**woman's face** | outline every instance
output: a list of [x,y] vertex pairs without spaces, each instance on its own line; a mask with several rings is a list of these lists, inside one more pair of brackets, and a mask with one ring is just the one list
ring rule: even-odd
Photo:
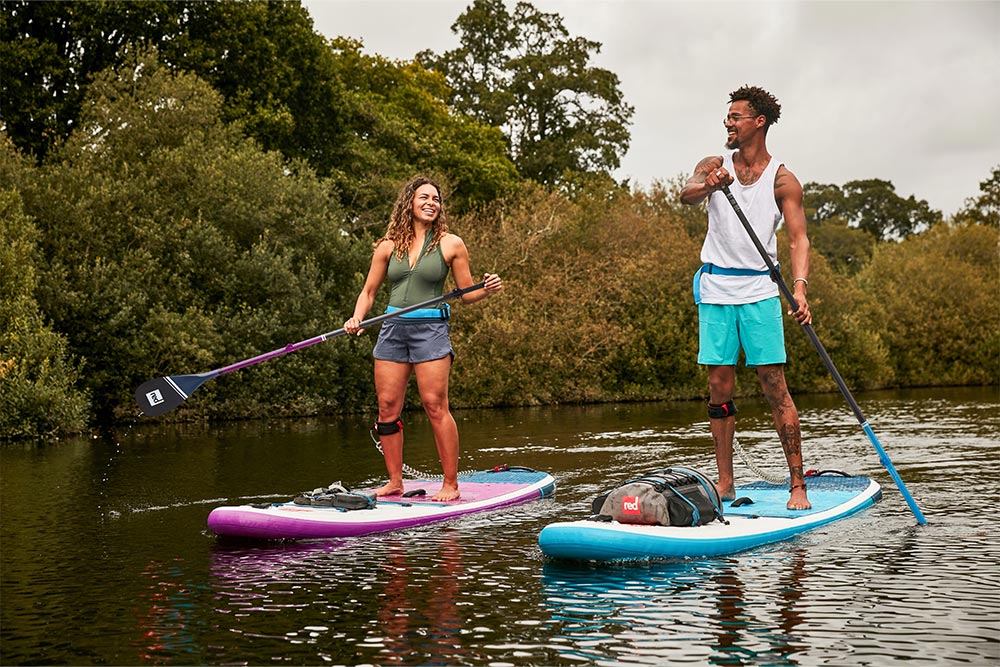
[[440,195],[436,187],[429,183],[425,183],[416,190],[413,201],[413,207],[412,212],[414,220],[422,222],[426,224],[433,224],[437,219],[440,213],[441,207],[441,200]]

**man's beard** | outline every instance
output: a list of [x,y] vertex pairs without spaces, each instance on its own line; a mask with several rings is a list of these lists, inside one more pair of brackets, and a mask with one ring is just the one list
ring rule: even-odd
[[738,137],[735,137],[731,140],[727,139],[725,143],[725,148],[732,150],[736,150],[740,148],[739,140]]

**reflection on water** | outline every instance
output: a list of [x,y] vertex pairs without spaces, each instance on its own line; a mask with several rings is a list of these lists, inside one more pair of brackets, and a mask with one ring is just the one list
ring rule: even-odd
[[[804,647],[794,637],[805,616],[799,604],[803,595],[805,554],[794,547],[784,555],[759,561],[747,571],[738,560],[685,561],[582,568],[553,563],[544,565],[543,589],[547,604],[562,627],[552,641],[566,644],[566,656],[595,664],[662,664],[684,662],[721,665],[750,663],[797,664],[793,655]],[[766,591],[770,600],[767,606],[753,605],[754,599]]]
[[[874,477],[884,486],[884,500],[868,511],[787,542],[720,559],[599,566],[545,561],[536,544],[539,530],[552,521],[583,517],[594,494],[639,470],[667,464],[713,470],[703,404],[653,404],[462,412],[463,469],[519,464],[553,472],[559,481],[555,497],[440,525],[379,536],[307,542],[250,544],[218,541],[204,526],[212,506],[249,499],[280,498],[338,479],[357,486],[379,480],[385,471],[360,420],[285,422],[218,427],[136,428],[116,442],[88,441],[2,447],[0,651],[3,664],[179,664],[579,665],[658,664],[785,665],[1000,664],[1000,547],[988,513],[1000,492],[995,470],[1000,460],[1000,398],[995,390],[883,392],[858,397],[871,424],[930,523],[919,527],[849,410],[837,397],[800,397],[807,467],[841,469]],[[739,438],[758,466],[780,472],[783,462],[766,406],[747,400],[740,405]],[[408,424],[407,461],[416,468],[433,469],[437,463],[429,427],[415,414]],[[738,467],[739,482],[753,481],[746,469]]]
[[465,621],[461,612],[463,582],[468,580],[459,532],[448,528],[385,536],[376,540],[352,538],[270,546],[215,546],[211,552],[210,583],[216,614],[234,619],[230,627],[260,649],[265,647],[272,660],[279,660],[294,646],[308,646],[317,661],[340,663],[412,664],[414,654],[422,656],[419,664],[455,664],[463,661],[464,650],[460,636]]
[[182,559],[169,562],[152,561],[141,572],[148,582],[148,587],[138,597],[135,612],[135,621],[139,636],[134,642],[138,649],[138,655],[141,661],[163,664],[176,663],[183,664],[191,662],[198,655],[197,608],[194,600],[197,584],[190,579]]

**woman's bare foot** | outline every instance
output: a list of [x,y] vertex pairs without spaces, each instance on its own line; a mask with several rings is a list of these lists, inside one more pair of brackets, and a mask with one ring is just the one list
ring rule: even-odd
[[457,487],[443,486],[440,491],[431,498],[435,501],[445,502],[460,499],[460,493]]
[[811,509],[811,504],[807,498],[806,485],[802,484],[794,485],[790,487],[790,499],[786,505],[787,509],[794,510],[806,510]]
[[389,482],[375,491],[377,497],[399,495],[403,493],[403,486]]

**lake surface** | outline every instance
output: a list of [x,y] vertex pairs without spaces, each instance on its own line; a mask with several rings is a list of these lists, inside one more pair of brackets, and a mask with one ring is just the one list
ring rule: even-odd
[[[388,535],[294,543],[226,544],[207,531],[205,519],[215,505],[279,499],[338,480],[355,488],[382,482],[383,465],[367,431],[368,417],[167,427],[144,423],[108,438],[0,445],[0,612],[0,664],[215,665],[665,665],[995,665],[1000,662],[1000,547],[996,517],[1000,494],[1000,393],[995,387],[867,393],[855,396],[929,524],[920,527],[841,396],[797,396],[804,428],[806,467],[868,475],[883,485],[883,500],[863,513],[789,541],[728,557],[604,566],[546,561],[536,544],[540,528],[556,520],[583,518],[594,495],[632,474],[654,466],[687,465],[715,474],[703,403],[658,403],[456,412],[463,445],[462,470],[513,464],[549,471],[557,478],[556,496],[510,509]],[[783,459],[764,402],[743,400],[736,433],[757,466],[781,475]],[[406,413],[406,463],[422,471],[439,471],[429,428],[421,413]],[[757,478],[737,459],[737,483]]]

